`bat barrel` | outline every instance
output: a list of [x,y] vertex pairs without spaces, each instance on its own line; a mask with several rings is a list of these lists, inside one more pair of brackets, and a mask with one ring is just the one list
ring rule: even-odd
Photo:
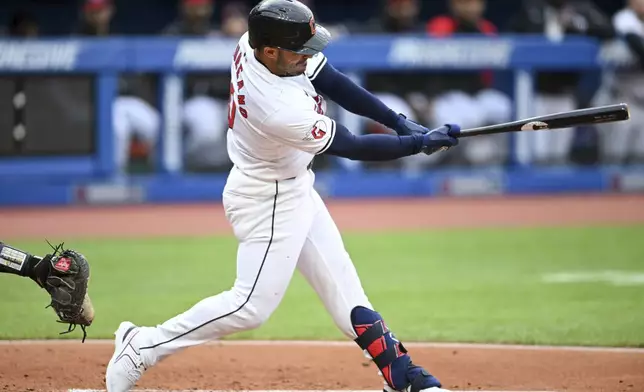
[[624,103],[610,105],[580,109],[535,117],[504,123],[468,129],[463,129],[458,136],[459,138],[483,135],[487,135],[511,132],[527,131],[550,130],[575,127],[585,125],[592,125],[629,120],[630,116],[628,105]]

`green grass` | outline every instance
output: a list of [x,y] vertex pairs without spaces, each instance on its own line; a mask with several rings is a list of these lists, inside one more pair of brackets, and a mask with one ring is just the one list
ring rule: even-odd
[[[384,316],[390,326],[403,341],[442,341],[631,346],[644,346],[644,285],[617,286],[602,282],[551,284],[541,282],[542,274],[562,272],[616,270],[644,273],[644,227],[584,228],[432,231],[370,235],[346,234],[345,240],[371,301]],[[185,310],[199,300],[229,288],[234,281],[236,241],[228,237],[66,241],[66,246],[84,251],[92,264],[91,294],[97,313],[95,323],[89,330],[90,338],[109,338],[120,321],[126,319],[145,325],[153,325]],[[296,275],[283,302],[268,323],[256,330],[235,335],[230,338],[277,339],[343,339],[312,290],[300,276]],[[54,323],[55,316],[51,309],[44,309],[48,297],[29,280],[2,274],[0,278],[1,315],[0,338],[56,338],[63,325]],[[41,254],[48,249],[42,242],[14,242],[16,246]],[[79,332],[66,336],[77,339]]]

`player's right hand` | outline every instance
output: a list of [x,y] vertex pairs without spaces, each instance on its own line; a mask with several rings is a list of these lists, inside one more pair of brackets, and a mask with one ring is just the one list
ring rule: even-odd
[[424,135],[423,148],[420,150],[427,155],[430,155],[436,152],[447,150],[452,147],[457,146],[459,141],[456,137],[460,132],[460,126],[453,124],[447,124],[445,125],[430,131]]

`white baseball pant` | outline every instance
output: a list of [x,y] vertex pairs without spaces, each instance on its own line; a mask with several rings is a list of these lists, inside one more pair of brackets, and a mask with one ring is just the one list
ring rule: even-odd
[[[546,131],[536,132],[525,132],[517,134],[517,138],[523,139],[518,141],[525,148],[519,148],[517,152],[519,160],[526,163],[559,164],[567,162],[574,137],[574,128],[566,128],[550,132]],[[569,94],[536,94],[534,98],[534,113],[529,117],[551,114],[560,112],[569,111],[576,109],[575,98]]]
[[208,167],[225,165],[230,162],[227,150],[226,135],[228,128],[227,120],[228,112],[228,100],[217,99],[212,97],[199,95],[186,100],[183,109],[183,122],[187,131],[186,137],[184,141],[185,147],[185,155],[187,163],[201,167]]
[[[478,127],[510,121],[512,112],[512,104],[510,99],[502,92],[492,89],[484,89],[474,95],[469,95],[461,91],[449,91],[435,98],[433,105],[433,117],[434,123],[432,127],[438,127],[444,124],[453,123],[459,124],[462,129]],[[507,133],[495,135],[481,136],[471,139],[461,139],[458,149],[468,162],[475,165],[500,164],[504,162],[509,152],[509,139]]]
[[237,258],[237,277],[231,289],[201,301],[185,312],[155,327],[142,328],[140,334],[143,344],[141,351],[144,364],[150,366],[175,352],[238,332],[258,327],[267,320],[280,303],[296,268],[300,271],[317,293],[336,324],[347,337],[356,338],[350,318],[351,310],[358,305],[373,309],[363,289],[355,268],[345,248],[340,234],[320,196],[313,187],[314,175],[311,170],[294,179],[275,182],[266,182],[251,178],[233,167],[223,194],[225,212],[239,242]]
[[160,131],[161,116],[155,108],[144,100],[138,97],[132,96],[118,96],[113,103],[113,108],[112,117],[115,141],[115,160],[119,172],[124,172],[128,163],[128,157],[131,139],[135,135],[139,137],[146,143],[151,146],[155,144],[158,138]]
[[601,97],[600,105],[624,102],[629,105],[630,119],[622,122],[603,124],[598,126],[602,134],[602,146],[603,158],[608,163],[622,163],[631,157],[641,162],[644,158],[644,76],[640,74],[626,74],[617,74],[617,78],[614,82],[615,94],[607,94]]

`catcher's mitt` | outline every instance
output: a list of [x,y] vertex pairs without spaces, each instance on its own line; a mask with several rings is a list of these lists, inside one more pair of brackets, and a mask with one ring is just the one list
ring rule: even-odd
[[76,325],[80,325],[83,332],[83,343],[87,335],[86,327],[91,325],[94,318],[94,310],[87,291],[90,274],[90,268],[85,256],[75,251],[63,248],[64,243],[54,247],[50,244],[53,250],[52,254],[47,254],[35,267],[37,283],[51,295],[51,303],[47,307],[52,307],[59,318],[58,323],[69,323],[69,329],[60,334],[69,333],[76,329]]

